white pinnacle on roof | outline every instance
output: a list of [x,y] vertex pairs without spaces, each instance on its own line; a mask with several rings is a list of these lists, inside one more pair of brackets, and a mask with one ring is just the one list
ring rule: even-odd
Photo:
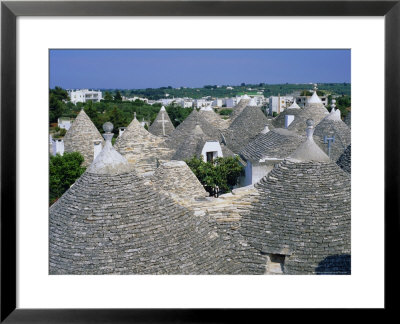
[[211,104],[210,106],[204,107],[201,108],[200,111],[213,111],[212,106],[211,108]]
[[250,99],[250,97],[246,94],[245,94],[240,98],[243,99]]
[[286,109],[300,109],[300,108],[297,103],[296,100],[296,98],[294,98],[294,100],[291,106],[290,106]]
[[341,113],[339,109],[335,109],[336,105],[335,104],[336,100],[333,99],[332,102],[331,107],[332,107],[331,111],[327,117],[325,117],[327,121],[328,120],[334,120],[341,121]]
[[257,102],[256,102],[255,98],[252,98],[249,103],[248,105],[251,106],[257,106]]
[[161,111],[166,111],[165,107],[163,105],[160,110]]
[[332,99],[332,103],[331,106],[332,110],[330,111],[335,111],[336,109],[335,110],[336,107],[336,103],[335,105],[336,101],[335,99]]
[[269,132],[270,130],[267,124],[265,127],[261,132],[263,134],[265,134]]
[[317,92],[317,84],[314,84],[314,92],[310,99],[308,101],[309,105],[310,104],[322,103],[321,99],[318,97]]
[[320,161],[318,162],[330,161],[329,157],[324,153],[314,141],[313,136],[314,130],[313,126],[315,122],[311,119],[308,119],[306,123],[307,125],[306,133],[307,137],[306,141],[301,144],[296,150],[296,151],[291,154],[289,158],[299,161]]
[[92,163],[88,169],[88,172],[92,173],[101,174],[113,174],[125,172],[129,172],[130,170],[129,164],[125,158],[113,148],[111,141],[113,136],[112,129],[113,131],[113,126],[110,122],[106,122],[103,126],[105,133],[103,136],[106,141],[104,147],[100,153]]

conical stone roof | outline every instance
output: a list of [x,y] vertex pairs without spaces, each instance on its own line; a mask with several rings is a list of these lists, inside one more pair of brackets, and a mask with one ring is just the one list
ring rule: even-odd
[[232,123],[229,128],[224,131],[224,135],[227,145],[234,153],[238,153],[245,148],[248,143],[253,139],[267,126],[270,128],[272,127],[271,123],[266,117],[259,107],[253,107],[247,106],[242,112]]
[[[207,140],[212,140],[204,133],[199,124],[197,124],[191,132],[187,134],[187,136],[182,139],[181,144],[177,149],[172,157],[172,160],[178,160],[182,161],[188,159],[190,159],[195,156],[200,156],[203,148]],[[217,140],[219,139],[214,139]]]
[[114,148],[126,158],[129,163],[135,164],[135,170],[140,173],[154,171],[160,161],[165,161],[170,159],[172,152],[164,143],[164,139],[149,133],[138,121],[135,117],[121,136],[117,138]]
[[239,154],[246,160],[249,160],[254,162],[258,162],[262,159],[283,159],[289,157],[289,155],[293,153],[304,139],[296,133],[282,128],[276,128],[264,134],[262,132],[244,148]]
[[148,129],[151,134],[158,136],[167,136],[173,132],[175,128],[172,123],[164,106],[163,106],[155,119]]
[[325,107],[320,99],[317,94],[316,88],[315,86],[314,91],[312,96],[308,101],[305,108],[299,110],[299,113],[295,115],[294,121],[289,125],[288,129],[296,131],[300,133],[300,134],[304,134],[306,122],[308,119],[312,119],[316,125],[324,118],[329,114],[328,110]]
[[224,129],[228,127],[228,121],[223,119],[210,107],[205,107],[207,108],[202,108],[199,110],[199,114],[208,122],[216,128],[219,129]]
[[291,108],[287,108],[274,118],[272,122],[275,127],[278,128],[284,128],[285,126],[285,116],[288,115],[293,115],[295,119],[293,120],[296,120],[297,116],[302,114],[302,112],[303,108],[294,108],[296,109]]
[[317,94],[316,87],[312,95],[308,100],[308,104],[322,104],[322,102],[318,95]]
[[63,196],[50,208],[49,236],[49,274],[215,274],[222,273],[226,274],[245,273],[257,271],[243,251],[238,252],[225,243],[210,225],[211,221],[207,215],[197,216],[187,209],[176,204],[170,197],[156,191],[132,171],[125,169],[128,164],[122,156],[117,153],[111,145],[106,145],[105,150],[96,159],[96,166],[89,168]]
[[253,204],[248,215],[243,218],[240,231],[248,240],[251,245],[264,253],[271,254],[285,255],[284,270],[285,274],[350,273],[350,179],[341,169],[331,162],[292,162],[284,160],[256,185],[261,195],[259,201]]
[[190,115],[185,119],[165,141],[166,145],[172,149],[176,150],[181,147],[183,143],[187,140],[187,137],[191,137],[197,124],[199,125],[202,131],[207,137],[207,139],[217,140],[220,141],[221,135],[219,131],[212,125],[198,112],[194,109]]
[[308,119],[306,123],[307,125],[306,136],[306,140],[301,143],[298,147],[289,157],[290,158],[297,161],[305,161],[326,162],[331,160],[329,158],[314,141],[313,135],[314,131],[314,123],[312,119]]
[[[283,273],[288,274],[350,274],[350,225],[351,197],[350,180],[349,176],[327,158],[317,160],[312,156],[301,159],[289,159],[280,163],[256,185],[260,195],[259,200],[253,203],[249,214],[243,217],[240,232],[248,241],[250,245],[271,257],[284,256]],[[298,147],[304,153],[306,148],[310,149],[312,143],[307,146]],[[307,143],[312,135],[308,134]],[[314,142],[313,147],[319,147]],[[313,148],[309,153],[313,155]]]
[[350,174],[351,174],[351,143],[342,154],[339,158],[336,163],[340,167],[346,172]]
[[[132,168],[132,167],[125,158],[112,147],[111,140],[113,136],[111,123],[105,123],[104,126],[106,132],[103,136],[105,137],[106,141],[104,146],[102,150],[95,159],[89,167],[87,171],[94,174],[118,174],[122,172],[129,172]],[[111,129],[109,128],[106,127],[111,127]]]
[[284,128],[285,126],[285,116],[288,115],[292,115],[296,117],[297,115],[301,113],[302,108],[299,107],[297,103],[295,97],[292,105],[285,109],[277,116],[273,119],[273,125],[278,128]]
[[330,157],[334,162],[338,160],[341,155],[350,144],[351,142],[351,131],[349,127],[341,120],[339,110],[334,111],[332,110],[330,114],[321,121],[316,127],[314,133],[314,140],[325,153],[328,154],[328,145],[324,143],[324,137],[333,138],[334,136],[334,142],[330,142]]
[[295,98],[294,97],[293,102],[287,109],[301,109],[298,105]]
[[205,190],[203,186],[188,166],[184,161],[172,161],[161,164],[155,171],[150,180],[154,187],[168,195],[177,202],[189,202],[198,197],[206,197],[210,195]]
[[249,104],[250,103],[250,99],[241,99],[237,105],[233,108],[233,111],[229,118],[228,122],[231,123],[236,119]]
[[255,98],[251,98],[248,104],[248,106],[256,107],[257,106],[257,102],[256,102]]
[[91,164],[93,160],[94,154],[94,141],[100,141],[104,144],[102,136],[93,123],[84,111],[83,108],[74,121],[64,137],[64,152],[78,152],[82,154],[84,158],[83,166],[87,166]]

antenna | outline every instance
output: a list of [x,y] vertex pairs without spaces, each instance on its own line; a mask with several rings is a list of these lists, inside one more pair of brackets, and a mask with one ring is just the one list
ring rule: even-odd
[[330,137],[324,136],[324,144],[327,144],[328,148],[328,157],[330,157],[331,149],[331,143],[334,143],[335,141],[335,136]]

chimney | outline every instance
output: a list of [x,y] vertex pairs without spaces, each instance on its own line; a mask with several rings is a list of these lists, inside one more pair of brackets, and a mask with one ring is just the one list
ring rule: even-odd
[[94,145],[94,151],[93,160],[95,160],[98,155],[98,153],[99,155],[102,149],[102,144],[101,146],[102,142],[99,140],[95,140],[93,141]]
[[53,155],[55,156],[57,153],[61,155],[62,156],[64,152],[64,143],[62,139],[53,139],[52,146]]
[[294,121],[295,117],[294,115],[285,115],[285,128],[286,130],[293,121]]
[[126,127],[119,127],[119,135],[118,135],[120,138],[126,129]]

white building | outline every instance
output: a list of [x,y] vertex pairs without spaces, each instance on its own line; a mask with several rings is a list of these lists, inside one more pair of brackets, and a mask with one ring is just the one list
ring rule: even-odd
[[212,104],[212,101],[210,100],[205,99],[201,98],[203,99],[195,99],[193,103],[193,105],[196,107],[194,108],[199,108],[208,106]]
[[219,157],[223,157],[222,149],[220,143],[217,141],[207,140],[209,141],[206,141],[202,149],[201,155],[202,155],[204,161],[208,162],[210,161],[211,162],[215,160],[215,159]]
[[130,97],[132,98],[124,97],[123,95],[122,100],[124,101],[128,101],[133,102],[137,100],[140,100],[146,103],[148,103],[149,100],[147,98],[135,97],[137,96],[133,97]]
[[288,107],[293,103],[293,97],[285,96],[273,96],[269,97],[269,113],[271,116],[274,112],[278,114]]
[[64,129],[69,130],[70,126],[71,128],[72,120],[69,118],[63,117],[59,117],[61,118],[58,118],[58,127]]
[[183,98],[178,100],[177,101],[176,103],[183,108],[192,108],[193,106],[193,104],[192,99],[187,98]]
[[102,92],[100,91],[91,90],[85,89],[82,89],[78,90],[68,90],[68,94],[70,98],[70,101],[75,104],[78,102],[80,102],[84,103],[88,101],[99,102],[102,100]]
[[162,104],[163,106],[167,106],[171,104],[173,102],[177,100],[172,98],[171,98],[169,99],[161,99],[156,102],[158,102]]
[[223,100],[221,99],[216,98],[212,103],[212,106],[215,107],[222,107],[223,103]]
[[[304,108],[308,102],[308,100],[312,97],[310,96],[298,96],[296,99],[297,104],[301,107]],[[319,96],[319,97],[325,107],[326,106],[328,105],[328,97],[326,96]]]
[[232,108],[236,106],[238,102],[237,99],[238,98],[233,98],[233,97],[231,98],[227,98],[226,101],[226,107],[228,108]]

